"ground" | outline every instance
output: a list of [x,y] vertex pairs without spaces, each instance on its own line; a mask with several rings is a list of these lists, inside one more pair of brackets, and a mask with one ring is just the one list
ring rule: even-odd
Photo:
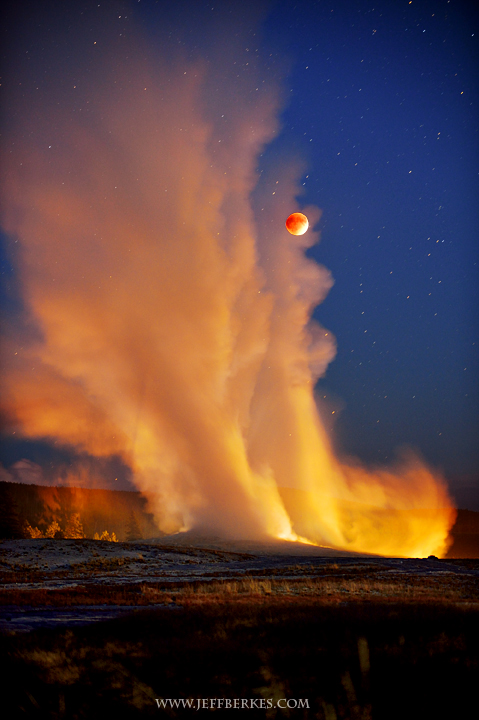
[[[465,717],[468,704],[474,700],[479,676],[479,560],[406,559],[356,555],[288,543],[235,543],[183,534],[146,542],[117,543],[86,540],[8,540],[1,542],[0,579],[0,648],[8,660],[6,675],[8,717],[98,718],[115,713],[125,718],[192,715],[193,710],[175,707],[169,700],[213,703],[222,698],[223,708],[194,710],[230,716],[234,709],[224,709],[225,700],[248,703],[248,717],[316,717],[324,720]],[[282,700],[289,701],[290,709],[282,708]]]

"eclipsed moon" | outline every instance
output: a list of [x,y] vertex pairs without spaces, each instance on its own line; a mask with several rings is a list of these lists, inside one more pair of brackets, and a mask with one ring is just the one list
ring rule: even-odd
[[301,235],[305,233],[308,229],[309,225],[309,221],[305,215],[299,212],[295,212],[288,217],[286,221],[286,227],[289,232],[294,235]]

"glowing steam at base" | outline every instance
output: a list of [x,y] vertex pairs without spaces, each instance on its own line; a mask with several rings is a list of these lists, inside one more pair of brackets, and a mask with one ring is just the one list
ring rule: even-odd
[[[4,362],[8,387],[3,406],[28,438],[49,438],[100,457],[119,454],[132,470],[136,485],[147,494],[159,528],[168,532],[194,527],[230,537],[299,539],[357,551],[418,556],[443,553],[454,516],[444,483],[413,457],[396,467],[374,472],[340,463],[334,456],[314,401],[314,384],[335,355],[334,338],[310,317],[333,283],[329,272],[306,258],[303,250],[319,238],[311,230],[304,236],[291,236],[284,227],[284,219],[294,206],[300,168],[280,160],[259,178],[255,171],[260,154],[277,133],[278,93],[274,87],[255,92],[259,84],[253,67],[238,80],[230,70],[179,59],[157,64],[131,60],[142,55],[132,47],[128,59],[109,64],[106,54],[76,86],[65,68],[61,104],[57,103],[54,82],[37,96],[27,91],[16,105],[30,108],[8,138],[4,160],[4,228],[22,247],[16,258],[25,301],[40,331],[27,342],[10,332]],[[320,212],[312,207],[304,209],[314,227]]]

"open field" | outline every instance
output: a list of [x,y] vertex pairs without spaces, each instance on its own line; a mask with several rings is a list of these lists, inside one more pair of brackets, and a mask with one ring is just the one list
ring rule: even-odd
[[[234,544],[203,538],[203,544],[188,544],[184,538],[165,538],[157,542],[117,543],[83,540],[22,540],[1,542],[0,581],[0,642],[2,655],[7,657],[7,716],[44,718],[175,717],[211,713],[212,709],[158,708],[156,699],[236,699],[248,701],[248,717],[281,717],[335,719],[466,718],[468,705],[474,702],[479,678],[479,560],[402,559],[344,555],[325,549],[279,544],[258,546]],[[275,706],[280,699],[307,699],[309,707],[282,709]],[[231,717],[233,709],[213,711]]]

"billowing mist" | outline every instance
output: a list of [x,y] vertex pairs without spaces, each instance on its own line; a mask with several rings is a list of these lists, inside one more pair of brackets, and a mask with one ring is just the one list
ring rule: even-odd
[[313,387],[335,355],[334,336],[309,318],[334,283],[329,271],[306,258],[304,249],[320,240],[314,230],[296,238],[285,231],[284,220],[294,210],[305,212],[313,229],[321,214],[318,208],[297,206],[302,163],[280,153],[259,172],[260,156],[280,131],[282,86],[257,50],[258,38],[249,47],[239,29],[204,58],[169,49],[164,57],[139,36],[95,39],[93,33],[80,33],[75,53],[84,48],[82,61],[61,63],[67,40],[44,50],[43,63],[24,70],[22,88],[9,91],[12,111],[3,150],[3,226],[11,240],[22,296],[29,317],[27,330],[10,329],[4,345],[5,386],[3,408],[25,437],[48,439],[100,458],[118,455],[131,469],[135,484],[148,496],[159,528],[167,532],[193,528],[234,538],[273,537],[335,546],[351,550],[413,556],[444,553],[454,514],[443,482],[412,456],[392,468],[372,471],[336,459],[316,406]]

